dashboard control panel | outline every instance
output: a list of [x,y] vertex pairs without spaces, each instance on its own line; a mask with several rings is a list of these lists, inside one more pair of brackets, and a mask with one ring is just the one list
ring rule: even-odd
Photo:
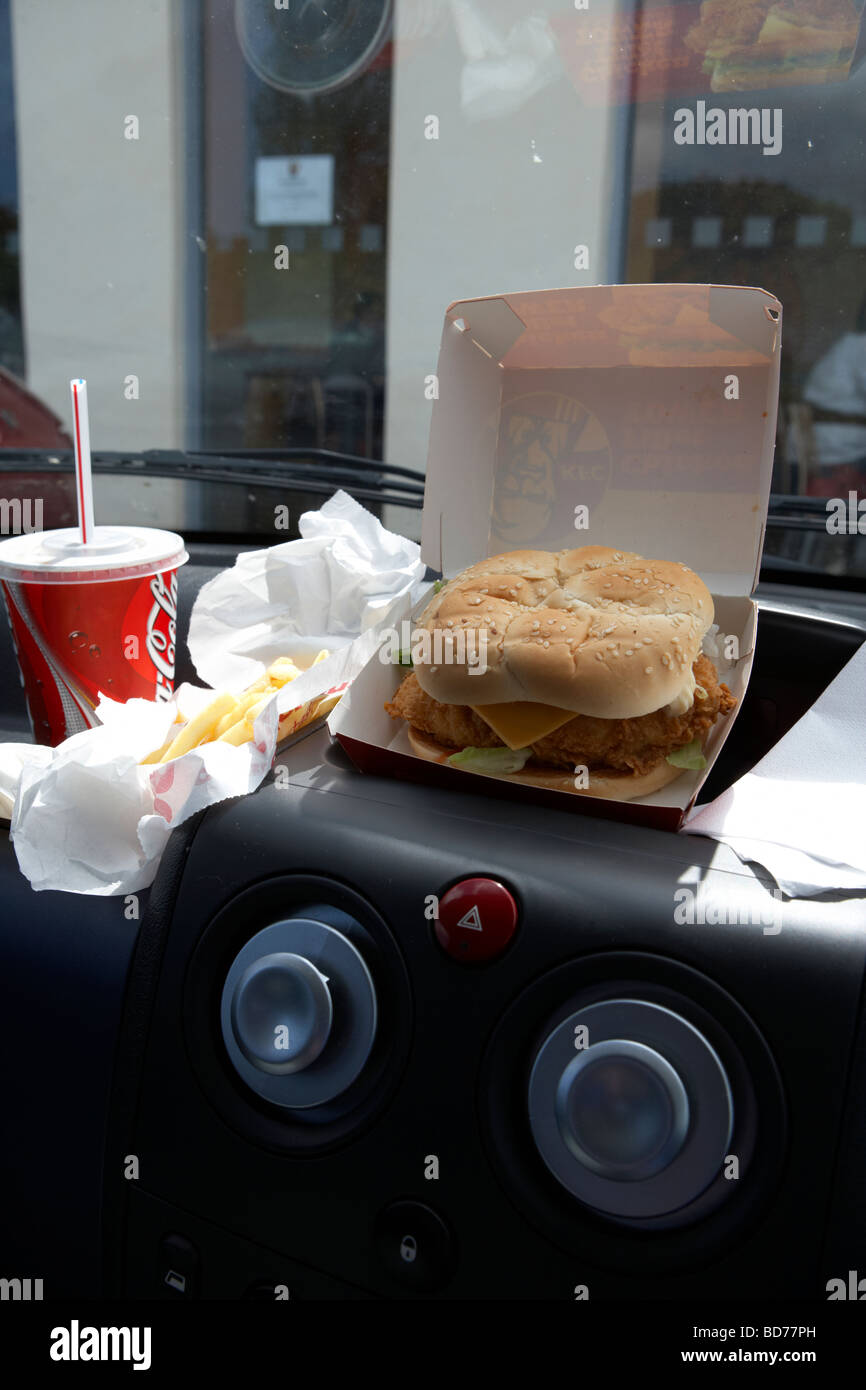
[[[712,841],[358,774],[322,728],[296,739],[255,794],[217,805],[173,835],[138,936],[112,1098],[105,1183],[107,1293],[166,1298],[694,1299],[823,1297],[826,1281],[856,1267],[866,1230],[857,1155],[866,1153],[862,1086],[866,1031],[862,1002],[866,941],[862,898],[842,892],[780,902],[770,877]],[[141,1180],[122,1184],[118,1155],[138,1154]],[[739,735],[749,740],[758,726],[745,708],[729,742]],[[697,906],[691,918],[681,910],[685,887]],[[773,628],[760,649],[773,654]]]

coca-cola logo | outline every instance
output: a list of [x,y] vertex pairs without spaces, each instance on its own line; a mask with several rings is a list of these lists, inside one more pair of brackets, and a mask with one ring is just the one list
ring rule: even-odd
[[177,572],[155,575],[149,586],[154,601],[147,618],[145,642],[147,653],[156,671],[155,699],[167,701],[172,697],[175,667],[177,601]]

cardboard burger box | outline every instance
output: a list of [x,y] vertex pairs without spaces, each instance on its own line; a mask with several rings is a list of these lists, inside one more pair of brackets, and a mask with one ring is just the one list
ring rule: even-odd
[[684,772],[665,788],[637,800],[617,801],[524,785],[420,759],[411,751],[404,722],[393,720],[383,709],[407,671],[392,663],[393,636],[362,670],[329,720],[331,729],[361,771],[506,797],[675,830],[683,823],[732,728],[748,684],[757,629],[757,607],[751,596],[759,573],[773,461],[780,358],[781,304],[760,288],[665,284],[582,287],[504,294],[452,303],[447,309],[438,362],[438,396],[433,403],[422,530],[422,558],[447,579],[486,557],[517,549],[559,550],[598,544],[656,559],[681,561],[701,576],[713,596],[720,641],[733,661],[719,672],[739,702],[732,714],[718,718],[705,743],[706,768]]

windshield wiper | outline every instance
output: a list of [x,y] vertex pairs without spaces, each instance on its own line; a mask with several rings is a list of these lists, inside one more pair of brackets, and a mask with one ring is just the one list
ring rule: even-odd
[[[292,446],[285,448],[240,449],[227,452],[208,450],[154,449],[139,451],[96,451],[92,457],[94,473],[133,473],[168,478],[274,488],[293,486],[312,495],[329,496],[335,488],[342,488],[361,501],[388,503],[419,510],[423,507],[425,476],[422,471],[337,451]],[[820,532],[826,530],[827,499],[775,493],[769,497],[767,528],[774,531]],[[21,472],[22,466],[31,471],[73,472],[74,464],[72,450],[40,449],[0,449],[0,472]]]
[[[318,449],[291,448],[229,452],[173,450],[119,451],[95,451],[92,455],[93,473],[130,473],[175,479],[277,488],[294,486],[310,494],[328,496],[337,488],[343,488],[357,499],[421,509],[424,495],[424,475],[413,469],[389,465],[348,454]],[[0,450],[0,472],[21,471],[22,463],[30,471],[71,472],[75,464],[72,451],[45,449]]]
[[[286,448],[264,448],[232,450],[229,456],[213,450],[182,451],[184,457],[226,458],[252,460],[268,462],[285,460],[291,462],[296,460],[318,459],[338,465],[349,464],[355,470],[389,474],[424,483],[425,474],[418,470],[390,464],[348,453],[317,448],[290,447]],[[175,451],[164,451],[150,450],[147,455],[151,457],[160,454],[170,454]]]
[[769,500],[767,528],[797,531],[826,531],[828,498],[781,494],[771,494]]

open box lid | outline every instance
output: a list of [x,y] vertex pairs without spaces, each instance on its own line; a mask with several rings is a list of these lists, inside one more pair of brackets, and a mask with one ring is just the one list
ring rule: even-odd
[[438,397],[433,403],[422,532],[422,558],[449,577],[488,555],[523,548],[554,550],[600,543],[693,567],[715,595],[749,595],[758,579],[774,452],[780,357],[781,304],[764,289],[705,285],[622,285],[523,292],[455,302],[447,309],[438,364]]

